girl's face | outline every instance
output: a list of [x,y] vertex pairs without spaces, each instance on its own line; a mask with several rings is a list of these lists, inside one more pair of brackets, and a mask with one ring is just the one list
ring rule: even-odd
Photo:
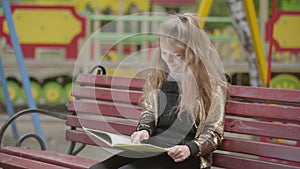
[[183,69],[184,63],[182,59],[180,58],[183,58],[184,52],[183,50],[179,49],[176,48],[176,44],[173,44],[167,41],[167,38],[160,38],[160,42],[161,56],[163,60],[167,65],[170,71],[176,72],[177,73],[181,73]]

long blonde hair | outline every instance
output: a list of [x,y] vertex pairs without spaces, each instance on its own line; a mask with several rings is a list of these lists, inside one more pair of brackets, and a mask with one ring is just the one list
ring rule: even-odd
[[[204,109],[205,117],[209,111],[211,105],[212,95],[215,86],[223,85],[226,83],[223,68],[222,70],[222,65],[219,60],[219,57],[214,47],[208,38],[208,36],[204,30],[199,26],[199,18],[187,12],[186,14],[170,16],[168,19],[161,23],[156,42],[157,47],[159,51],[157,56],[154,61],[154,68],[150,71],[147,82],[144,87],[144,98],[150,97],[149,92],[159,89],[168,76],[169,70],[165,62],[162,60],[160,52],[160,38],[167,38],[168,42],[174,44],[177,49],[181,49],[185,52],[181,59],[184,60],[182,80],[180,86],[181,93],[178,108],[180,111],[185,110],[190,113],[199,113],[194,111],[195,106],[200,99],[200,101]],[[199,114],[191,114],[195,117]]]

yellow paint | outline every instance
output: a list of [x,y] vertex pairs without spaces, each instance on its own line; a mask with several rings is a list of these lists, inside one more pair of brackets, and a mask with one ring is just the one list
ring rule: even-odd
[[300,43],[298,35],[300,35],[300,15],[281,15],[277,22],[274,23],[274,33],[273,31],[274,40],[276,40],[281,48],[300,48]]
[[241,47],[239,42],[233,41],[235,42],[231,42],[230,45],[232,50],[232,54],[234,59],[234,61],[240,61],[241,59],[241,54],[242,56],[241,51]]
[[17,83],[17,82],[12,81],[8,81],[7,83],[9,95],[10,100],[14,102],[15,101],[19,98],[20,94],[20,88],[18,84]]
[[108,53],[101,57],[101,61],[119,61],[120,60],[116,52],[114,51],[109,51]]
[[107,71],[107,75],[115,76],[130,77],[134,77],[136,74],[136,70],[128,68],[129,69],[122,69],[108,68]]
[[50,88],[52,89],[48,89],[46,93],[46,97],[49,102],[57,102],[55,101],[59,100],[60,96],[60,94],[59,90],[55,88]]
[[36,88],[35,87],[31,87],[32,94],[35,101],[39,96],[39,90]]
[[66,96],[64,96],[66,100],[67,101],[71,100],[73,98],[72,93],[72,89],[73,85],[74,84],[70,83],[66,85],[63,90],[64,90],[64,95]]
[[[77,0],[76,6],[76,10],[80,11],[85,10],[87,5],[89,5],[89,7],[95,10],[97,9],[101,11],[102,10],[104,10],[108,8],[114,12],[122,12],[122,13],[126,12],[131,4],[135,5],[141,12],[148,12],[150,8],[150,1],[148,0],[100,0]],[[119,11],[119,4],[122,4],[122,8],[120,10],[122,11]]]
[[253,2],[252,0],[243,0],[246,12],[247,20],[249,24],[251,33],[252,35],[252,39],[256,56],[258,67],[263,85],[264,86],[268,85],[267,84],[267,67],[266,58],[263,51],[262,41],[260,37],[259,29],[258,25],[257,18]]
[[[213,0],[201,0],[201,3],[198,9],[198,16],[201,18],[206,18],[208,15],[213,2]],[[204,20],[200,22],[200,26],[203,27],[204,27],[205,23],[205,20]]]
[[121,11],[122,13],[127,11],[130,5],[130,4],[134,4],[141,12],[148,12],[150,9],[150,0],[45,0],[41,1],[31,0],[23,0],[22,3],[25,4],[46,5],[67,5],[74,6],[77,12],[78,11],[85,11],[87,6],[94,10],[99,10],[101,11],[107,9],[105,8],[109,8],[114,12],[118,12],[119,10],[119,3],[122,3],[122,7]]
[[15,88],[11,86],[8,86],[8,90],[10,98],[10,100],[15,100],[18,96],[18,94]]
[[282,74],[278,75],[272,78],[270,82],[270,87],[273,88],[282,88],[287,89],[300,90],[300,81],[296,76],[289,74]]
[[75,5],[76,1],[77,0],[20,0],[22,4],[31,5]]
[[215,28],[213,31],[213,35],[216,36],[221,36],[222,34],[220,29],[219,28]]
[[146,12],[150,11],[150,5],[151,5],[149,0],[128,0],[124,2],[128,2],[128,4],[132,3],[138,7],[142,12]]
[[67,99],[70,100],[73,98],[72,94],[72,90],[69,90],[67,93]]
[[[68,10],[48,9],[16,9],[13,14],[13,18],[17,33],[21,44],[69,44],[76,35],[82,31],[81,24],[79,20],[73,16],[72,12]],[[8,34],[9,33],[6,21],[4,23],[4,33]]]

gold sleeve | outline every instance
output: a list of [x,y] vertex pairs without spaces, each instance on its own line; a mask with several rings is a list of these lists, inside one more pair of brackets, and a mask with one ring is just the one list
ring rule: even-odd
[[[213,94],[212,97],[212,101],[211,106],[207,115],[207,117],[203,116],[199,120],[203,122],[199,123],[196,136],[195,138],[195,142],[198,146],[199,147],[199,151],[198,155],[200,156],[204,156],[208,154],[217,149],[217,148],[221,143],[223,139],[224,135],[224,123],[225,111],[226,95],[221,88],[220,86]],[[198,111],[204,111],[200,107]],[[200,101],[199,105],[203,107]],[[201,113],[199,114],[205,114],[203,113],[199,112]],[[203,121],[205,118],[204,123]]]

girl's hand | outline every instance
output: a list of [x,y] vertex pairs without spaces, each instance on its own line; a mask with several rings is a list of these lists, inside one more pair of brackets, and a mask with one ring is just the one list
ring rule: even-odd
[[141,143],[141,141],[146,140],[149,138],[149,134],[148,131],[144,130],[140,130],[142,131],[138,131],[134,132],[131,136],[131,139],[132,143],[137,144]]
[[191,153],[188,146],[184,145],[177,145],[173,147],[167,149],[168,151],[168,155],[173,158],[174,161],[177,162],[181,162],[188,158],[189,157]]

